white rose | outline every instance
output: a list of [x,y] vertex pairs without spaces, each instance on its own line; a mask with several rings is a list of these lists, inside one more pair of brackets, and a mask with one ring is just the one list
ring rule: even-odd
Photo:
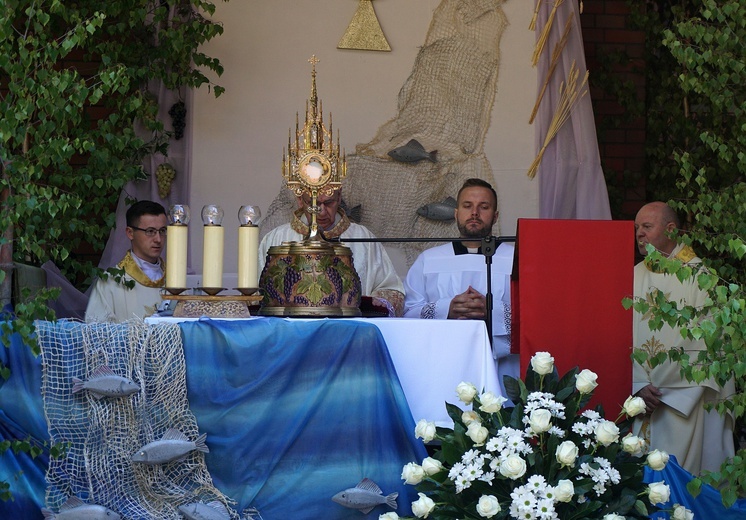
[[483,445],[487,438],[489,434],[488,428],[483,427],[480,423],[474,422],[467,427],[466,435],[477,445]]
[[477,395],[477,389],[472,383],[462,382],[456,387],[456,392],[459,399],[466,404],[470,404]]
[[663,481],[649,484],[648,489],[648,499],[652,505],[663,504],[669,500],[670,495],[670,491],[669,487]]
[[603,420],[596,426],[595,431],[596,440],[601,444],[605,446],[608,446],[613,443],[618,441],[619,437],[619,429],[613,421]]
[[481,423],[481,419],[478,413],[472,410],[462,412],[461,418],[463,423],[467,426],[471,424],[472,422],[476,422]]
[[397,513],[393,512],[389,512],[379,515],[379,516],[378,520],[399,520],[400,518]]
[[625,520],[625,517],[619,515],[615,513],[609,513],[611,514],[607,514],[601,519],[604,520]]
[[629,434],[622,439],[622,447],[624,451],[634,456],[637,456],[641,455],[645,448],[646,444],[645,440],[643,438],[636,436],[632,434]]
[[416,438],[422,438],[423,442],[427,443],[431,441],[435,438],[436,432],[436,426],[434,422],[421,419],[417,424],[415,430],[415,434]]
[[678,504],[674,504],[672,516],[671,515],[672,520],[694,520],[694,513],[682,505]]
[[514,480],[523,476],[526,471],[526,463],[519,455],[511,454],[504,460],[502,462],[499,469],[501,474],[506,477],[510,478]]
[[529,417],[529,426],[534,433],[542,433],[548,431],[551,427],[551,411],[544,409],[537,409],[532,411]]
[[496,497],[492,495],[482,495],[479,500],[476,509],[479,515],[486,518],[490,518],[497,514],[497,513],[501,511],[501,508],[498,501]]
[[532,368],[536,373],[540,375],[544,375],[552,373],[554,368],[554,358],[547,352],[537,352],[531,359],[530,361]]
[[582,394],[589,394],[598,386],[597,379],[598,378],[597,374],[587,369],[583,369],[579,374],[576,374],[576,389]]
[[404,480],[406,484],[414,485],[418,484],[423,480],[425,476],[425,472],[423,468],[419,465],[413,462],[405,464],[401,476],[402,480]]
[[431,457],[428,457],[423,460],[422,465],[423,470],[426,475],[430,476],[442,471],[443,467],[442,463],[438,460]]
[[554,488],[554,492],[556,500],[560,502],[570,502],[574,494],[574,486],[571,480],[562,479],[558,481],[557,485]]
[[623,412],[630,417],[633,417],[642,413],[645,413],[646,409],[646,405],[644,400],[640,397],[633,396],[629,396],[625,401],[623,407]]
[[434,509],[435,505],[434,501],[422,493],[418,493],[419,498],[417,501],[413,502],[411,506],[413,514],[419,518],[427,518],[431,511]]
[[667,452],[659,450],[654,450],[648,454],[647,459],[647,463],[650,468],[656,471],[660,471],[664,469],[669,459],[669,455]]
[[561,443],[557,448],[555,453],[556,459],[562,466],[569,466],[573,465],[578,455],[579,451],[578,447],[571,441],[568,440]]
[[501,409],[503,404],[508,400],[502,396],[498,396],[491,392],[485,392],[480,395],[480,410],[486,413],[496,413]]

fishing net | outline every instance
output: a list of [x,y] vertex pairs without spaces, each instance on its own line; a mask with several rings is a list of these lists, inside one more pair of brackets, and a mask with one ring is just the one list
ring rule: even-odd
[[[84,502],[106,506],[128,519],[182,519],[178,505],[198,501],[220,501],[230,510],[233,519],[239,516],[228,507],[228,499],[214,487],[201,452],[192,451],[185,459],[161,465],[148,465],[131,462],[131,456],[146,444],[160,439],[168,428],[179,430],[194,442],[199,436],[198,425],[188,406],[184,359],[180,330],[177,324],[148,324],[134,320],[124,324],[102,323],[84,324],[76,322],[37,322],[43,368],[42,395],[52,443],[63,449],[63,457],[51,457],[47,474],[48,486],[45,500],[47,508],[56,511],[70,496],[79,496]],[[116,375],[129,378],[140,386],[140,391],[128,396],[95,398],[90,390],[73,393],[73,377],[87,382],[94,370],[107,365]]]
[[[362,223],[378,237],[455,237],[457,232],[454,222],[433,220],[417,215],[417,208],[455,195],[464,181],[473,176],[494,184],[493,172],[484,152],[484,142],[496,93],[499,63],[499,41],[508,23],[500,6],[504,0],[443,0],[434,13],[424,45],[419,52],[410,75],[401,89],[398,98],[398,114],[380,128],[376,136],[368,143],[358,145],[354,154],[347,155],[348,175],[343,184],[343,197],[348,207],[361,206]],[[284,188],[271,205],[261,227],[262,235],[277,226],[290,221],[292,211],[298,207],[289,191]],[[389,151],[407,143],[414,138],[429,152],[437,149],[437,163],[424,160],[414,163],[397,162],[388,156]],[[409,267],[420,252],[434,244],[413,242],[400,244]]]

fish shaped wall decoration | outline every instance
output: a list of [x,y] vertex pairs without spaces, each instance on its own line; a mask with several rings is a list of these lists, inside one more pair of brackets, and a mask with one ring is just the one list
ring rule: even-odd
[[457,202],[454,198],[449,196],[440,202],[435,202],[426,204],[417,209],[417,214],[424,217],[432,220],[445,221],[455,220],[455,210],[457,207]]
[[169,428],[160,440],[154,441],[147,444],[140,448],[132,457],[131,461],[151,465],[162,464],[183,458],[194,450],[206,453],[210,452],[205,442],[206,438],[206,434],[202,434],[196,441],[192,442],[180,431],[173,428]]
[[414,163],[426,159],[434,163],[437,162],[436,153],[437,155],[437,150],[428,153],[420,142],[412,138],[408,143],[402,146],[395,148],[388,152],[388,155],[399,162]]
[[84,502],[76,496],[70,496],[67,500],[60,508],[59,513],[55,513],[43,507],[41,511],[45,520],[120,520],[121,516],[117,513],[103,506],[94,504],[88,504]]
[[89,379],[85,381],[75,377],[72,378],[73,386],[72,393],[77,393],[87,389],[97,400],[106,397],[122,397],[130,395],[140,391],[140,386],[130,379],[117,375],[109,366],[103,365],[94,371]]
[[208,503],[196,502],[180,505],[178,509],[182,516],[188,520],[230,520],[230,513],[223,503],[217,501],[213,501]]
[[365,477],[356,487],[346,489],[336,494],[332,498],[333,501],[345,507],[358,510],[364,514],[369,513],[372,509],[381,504],[385,504],[389,507],[395,510],[397,509],[396,499],[398,495],[397,491],[386,496],[383,496],[382,491],[377,484]]
[[361,213],[361,205],[359,204],[352,208],[349,207],[343,197],[339,205],[340,207],[345,213],[350,221],[360,224],[362,220]]

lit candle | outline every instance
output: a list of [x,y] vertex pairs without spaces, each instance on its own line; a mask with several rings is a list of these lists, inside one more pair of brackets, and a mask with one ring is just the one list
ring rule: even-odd
[[202,211],[202,217],[204,225],[203,262],[202,286],[206,288],[222,288],[223,263],[224,243],[224,229],[221,225],[223,216],[223,211],[220,206],[212,205],[206,205]]
[[182,289],[186,287],[187,250],[188,238],[188,223],[190,219],[190,212],[187,205],[176,204],[170,207],[169,216],[171,222],[167,228],[167,250],[166,273],[166,288]]
[[238,232],[238,288],[258,288],[258,259],[259,229],[256,223],[261,214],[260,209],[256,206],[247,205],[240,208],[238,215],[240,226]]

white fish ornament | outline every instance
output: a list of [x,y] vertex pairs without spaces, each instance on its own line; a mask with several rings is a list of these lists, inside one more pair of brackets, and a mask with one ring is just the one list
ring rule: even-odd
[[103,365],[96,369],[87,381],[74,377],[72,379],[73,384],[72,393],[77,393],[87,389],[97,400],[106,397],[121,397],[130,395],[140,391],[140,386],[130,379],[115,374],[110,367]]
[[208,503],[196,502],[180,505],[178,509],[182,516],[188,520],[230,520],[230,514],[224,504],[218,501],[213,501]]
[[358,510],[364,514],[369,513],[372,509],[381,504],[385,504],[396,511],[397,507],[396,499],[398,496],[397,491],[386,496],[383,496],[382,491],[377,484],[365,477],[356,487],[347,489],[336,494],[332,498],[333,501],[345,507]]
[[191,452],[195,450],[205,453],[210,452],[205,442],[206,434],[202,434],[196,441],[191,441],[180,431],[173,428],[169,428],[160,440],[154,441],[147,444],[140,448],[132,457],[131,461],[150,465],[163,464],[186,457]]
[[103,506],[94,504],[88,504],[84,502],[76,496],[71,496],[60,508],[59,513],[55,513],[43,507],[41,511],[45,520],[120,520],[121,516],[117,513]]

